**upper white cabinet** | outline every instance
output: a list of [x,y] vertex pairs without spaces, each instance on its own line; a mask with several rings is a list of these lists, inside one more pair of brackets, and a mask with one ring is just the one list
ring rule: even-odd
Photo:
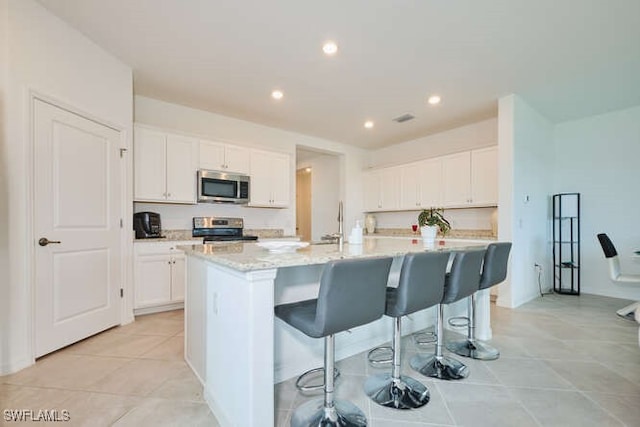
[[400,167],[400,209],[406,210],[419,209],[442,205],[442,160],[439,158],[435,158],[413,163]]
[[291,171],[290,156],[286,154],[277,153],[258,150],[250,150],[250,175],[251,179],[250,190],[250,201],[249,206],[258,207],[286,208],[290,205],[291,177]]
[[443,202],[444,207],[449,207],[464,206],[469,204],[471,196],[470,189],[471,174],[470,167],[470,152],[464,152],[442,157]]
[[363,186],[364,208],[366,212],[401,210],[418,210],[430,207],[471,207],[496,206],[498,198],[498,170],[497,146],[414,162],[404,165],[368,171],[363,174]]
[[136,127],[134,133],[134,200],[143,201],[196,204],[196,181],[198,140],[193,138],[140,127]]
[[398,210],[400,207],[400,193],[398,190],[400,183],[400,178],[401,168],[386,168],[365,173],[364,178],[364,205],[366,211],[387,211]]
[[199,147],[199,168],[234,173],[249,174],[250,170],[250,150],[243,147],[205,140],[200,140]]
[[443,205],[446,207],[491,206],[497,205],[498,188],[497,171],[498,166],[497,147],[490,147],[485,149],[474,150],[443,157]]
[[481,205],[490,206],[497,205],[498,199],[498,151],[496,146],[484,149],[476,150],[471,151],[471,203],[474,205]]

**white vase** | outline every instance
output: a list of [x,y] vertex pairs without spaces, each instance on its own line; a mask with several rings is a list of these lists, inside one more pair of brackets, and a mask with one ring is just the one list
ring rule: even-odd
[[438,229],[439,229],[438,226],[423,226],[420,228],[423,241],[424,243],[428,243],[430,244],[434,242],[435,240]]
[[372,215],[367,215],[365,219],[365,227],[368,235],[369,234],[373,234],[375,231],[376,224],[376,220],[374,216]]

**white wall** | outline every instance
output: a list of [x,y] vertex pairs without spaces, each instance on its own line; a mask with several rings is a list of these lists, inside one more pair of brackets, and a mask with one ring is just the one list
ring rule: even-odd
[[499,204],[499,240],[509,241],[513,243],[509,276],[506,282],[500,285],[497,304],[502,306],[516,307],[538,296],[539,292],[538,274],[533,264],[537,263],[543,266],[543,291],[549,287],[551,276],[549,234],[550,224],[548,212],[549,198],[552,189],[553,159],[553,127],[551,123],[527,104],[524,100],[514,94],[499,100]]
[[32,331],[31,282],[33,241],[31,234],[31,155],[29,99],[31,90],[40,93],[125,130],[129,143],[132,125],[132,70],[53,15],[33,0],[0,0],[0,20],[4,12],[8,14],[7,26],[3,18],[0,32],[6,32],[2,48],[7,47],[0,62],[7,73],[6,86],[2,93],[2,104],[7,113],[3,147],[0,157],[3,173],[0,183],[0,198],[3,204],[0,214],[6,216],[2,222],[8,228],[8,237],[1,240],[0,247],[9,248],[9,273],[2,272],[2,294],[0,298],[7,306],[0,323],[1,343],[0,374],[14,371],[33,363],[31,344]]
[[[445,210],[444,215],[451,224],[452,229],[465,230],[491,230],[491,216],[496,208],[479,208],[449,209]],[[376,228],[406,228],[408,232],[413,224],[418,224],[417,219],[420,212],[418,209],[414,211],[390,212],[373,213],[372,215],[376,218]]]
[[598,233],[605,232],[610,236],[619,254],[622,271],[640,275],[640,263],[634,263],[630,258],[634,250],[640,250],[640,106],[559,124],[554,129],[555,153],[555,178],[553,184],[554,192],[581,192],[581,208],[582,292],[636,300],[640,300],[640,287],[614,284],[609,280],[607,265],[596,237]]
[[437,157],[463,151],[497,145],[498,140],[497,129],[497,118],[486,120],[443,132],[383,148],[371,151],[368,166],[375,167],[388,166],[407,163],[423,159]]
[[0,0],[0,375],[6,370],[9,363],[9,332],[7,326],[10,322],[9,313],[10,304],[9,295],[10,274],[9,223],[9,207],[8,203],[9,191],[8,160],[9,139],[6,131],[7,127],[6,94],[7,88],[8,54],[7,36],[8,28],[8,0]]
[[269,127],[208,112],[141,96],[135,96],[135,122],[141,123],[198,137],[268,150],[284,152],[291,155],[291,209],[250,208],[237,206],[213,205],[136,204],[136,211],[150,210],[161,213],[163,228],[190,229],[192,216],[209,215],[239,216],[245,218],[245,228],[284,228],[286,234],[295,235],[295,153],[297,145],[334,153],[340,156],[340,176],[345,177],[343,186],[337,187],[333,190],[345,201],[345,219],[353,222],[355,218],[361,216],[362,208],[360,192],[361,184],[361,173],[365,160],[365,150],[330,141]]

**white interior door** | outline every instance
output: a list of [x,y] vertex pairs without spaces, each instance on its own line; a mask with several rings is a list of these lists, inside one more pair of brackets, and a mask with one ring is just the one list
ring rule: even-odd
[[37,99],[34,104],[34,197],[35,293],[35,357],[41,356],[120,323],[120,284],[121,280],[120,229],[121,208],[120,133],[113,129]]

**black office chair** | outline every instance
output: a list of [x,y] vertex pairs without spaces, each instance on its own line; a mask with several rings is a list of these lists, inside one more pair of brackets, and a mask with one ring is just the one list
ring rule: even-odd
[[369,323],[378,319],[384,314],[386,297],[385,293],[392,257],[378,257],[361,259],[330,261],[324,268],[321,275],[318,298],[294,303],[278,305],[274,308],[276,316],[308,336],[325,339],[324,366],[324,399],[306,402],[297,408],[292,415],[291,427],[316,426],[367,426],[365,414],[350,402],[334,399],[334,368],[335,362],[334,337],[336,333]]
[[[606,233],[600,233],[597,236],[605,256],[608,262],[610,279],[614,282],[623,284],[627,283],[631,284],[640,285],[640,275],[626,275],[621,273],[619,257],[614,245]],[[640,308],[640,301],[639,301],[619,309],[616,313],[620,316],[631,320],[636,309]]]

